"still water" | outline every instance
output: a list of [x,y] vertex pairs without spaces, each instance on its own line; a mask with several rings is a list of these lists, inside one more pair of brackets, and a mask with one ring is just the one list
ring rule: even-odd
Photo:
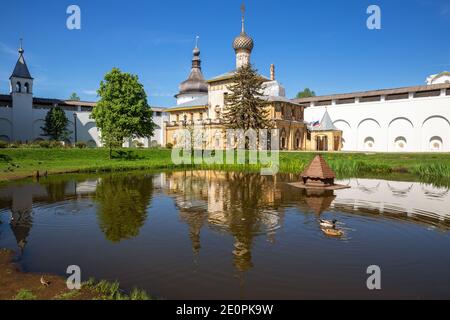
[[[68,265],[80,265],[84,281],[93,276],[98,279],[118,280],[125,289],[140,287],[153,295],[167,299],[291,299],[316,298],[450,298],[450,189],[420,183],[362,179],[351,179],[338,182],[352,187],[348,189],[321,193],[298,189],[288,184],[299,179],[293,175],[270,177],[244,173],[188,171],[180,172],[115,174],[111,175],[54,177],[36,182],[14,184],[0,188],[0,245],[17,251],[17,260],[24,271],[64,275]],[[367,269],[371,264],[381,267],[381,291],[369,291],[366,285]],[[345,236],[338,238],[329,237],[320,230],[318,219],[336,219]]]

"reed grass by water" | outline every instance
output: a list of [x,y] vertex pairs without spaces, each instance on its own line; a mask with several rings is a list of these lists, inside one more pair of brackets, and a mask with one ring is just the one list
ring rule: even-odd
[[[113,159],[109,159],[108,150],[103,148],[91,149],[45,149],[20,148],[16,149],[0,149],[0,182],[32,176],[38,171],[50,174],[67,173],[117,172],[133,170],[163,170],[204,169],[242,171],[248,171],[253,172],[261,170],[262,165],[238,164],[206,164],[194,165],[190,164],[180,165],[174,165],[171,156],[171,150],[163,149],[129,149],[117,150],[117,156]],[[339,177],[353,177],[371,174],[387,175],[395,173],[410,174],[427,181],[432,180],[450,180],[450,153],[401,153],[378,153],[374,154],[356,153],[323,153],[324,158]],[[279,172],[284,173],[300,174],[317,153],[307,152],[279,152]]]

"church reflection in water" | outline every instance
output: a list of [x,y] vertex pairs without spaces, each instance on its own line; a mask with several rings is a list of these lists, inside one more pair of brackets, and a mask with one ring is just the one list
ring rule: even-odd
[[[320,215],[329,211],[351,214],[368,214],[399,219],[410,219],[417,223],[431,224],[448,230],[450,225],[450,197],[448,188],[439,188],[415,182],[402,182],[362,179],[352,179],[338,183],[350,185],[351,189],[335,191],[314,191],[294,188],[288,184],[298,179],[297,175],[262,176],[258,174],[206,171],[186,171],[155,174],[134,174],[104,175],[94,178],[76,178],[69,180],[54,179],[42,180],[38,183],[24,184],[0,189],[0,213],[10,213],[9,225],[20,251],[25,251],[33,224],[33,206],[84,200],[92,202],[95,208],[100,229],[110,242],[119,242],[137,237],[146,223],[150,223],[149,209],[156,194],[172,199],[178,211],[180,220],[187,225],[194,256],[198,256],[202,249],[202,232],[208,229],[231,236],[233,240],[232,253],[234,267],[241,272],[252,268],[252,247],[256,237],[266,237],[269,242],[275,242],[278,230],[282,227],[288,210],[304,214]],[[3,223],[0,227],[1,232],[6,220],[0,216]]]

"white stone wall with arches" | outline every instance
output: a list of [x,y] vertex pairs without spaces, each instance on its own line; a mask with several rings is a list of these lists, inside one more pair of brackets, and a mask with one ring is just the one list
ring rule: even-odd
[[13,126],[11,121],[7,118],[0,117],[0,140],[6,142],[11,142],[12,134],[12,128]]
[[344,104],[336,104],[334,100],[331,106],[312,106],[305,109],[305,122],[313,122],[321,119],[327,109],[336,127],[343,131],[343,151],[382,152],[450,152],[450,96],[447,90],[443,90],[439,96],[419,98],[415,97],[410,93],[409,98],[389,101],[382,97],[381,101],[371,102],[359,102]]

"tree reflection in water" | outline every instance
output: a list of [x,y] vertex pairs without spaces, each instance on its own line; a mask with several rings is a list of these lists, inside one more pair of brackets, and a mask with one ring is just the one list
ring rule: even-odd
[[187,223],[194,254],[198,255],[201,249],[200,232],[204,225],[225,232],[233,237],[234,243],[232,250],[233,258],[233,264],[237,270],[243,272],[252,268],[252,244],[255,236],[262,234],[275,235],[267,231],[274,227],[279,225],[282,213],[274,211],[273,197],[275,185],[272,177],[265,177],[257,174],[222,172],[175,172],[167,176],[170,186],[170,192],[176,194],[175,201],[179,210],[181,220]]
[[11,219],[10,226],[16,240],[17,245],[19,248],[21,253],[23,253],[28,242],[28,238],[33,224],[32,213],[31,209],[20,209],[14,210],[14,208],[11,212]]
[[102,177],[97,187],[95,195],[95,201],[99,203],[98,217],[100,228],[108,240],[115,243],[138,236],[140,229],[144,224],[147,217],[147,210],[153,195],[153,176],[135,176],[112,175],[107,177]]

